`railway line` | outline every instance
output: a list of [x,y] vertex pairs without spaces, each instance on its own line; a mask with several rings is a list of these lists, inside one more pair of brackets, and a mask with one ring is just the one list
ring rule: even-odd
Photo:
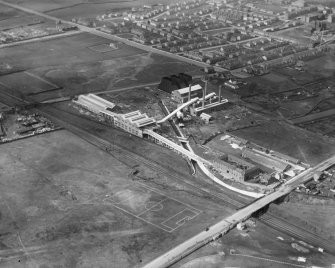
[[335,252],[335,243],[319,236],[314,233],[288,222],[285,220],[271,213],[267,213],[260,216],[259,220],[272,228],[290,235],[303,241],[311,245],[323,248],[328,252],[331,253]]
[[[220,200],[227,204],[234,209],[238,210],[245,206],[251,202],[240,199],[239,200],[235,199],[225,191],[223,194],[217,193],[205,188],[200,187],[193,182],[194,178],[188,178],[188,176],[179,172],[154,161],[151,159],[146,158],[131,151],[127,147],[120,145],[112,144],[107,141],[92,134],[91,133],[64,120],[59,118],[59,113],[62,112],[68,113],[65,111],[53,108],[58,116],[48,113],[42,112],[62,126],[83,139],[107,152],[115,157],[120,161],[124,163],[126,159],[144,165],[161,174],[167,176],[172,179],[179,181],[204,194],[204,198],[215,198]],[[256,219],[270,227],[287,234],[314,246],[323,248],[328,252],[335,252],[335,243],[315,234],[311,233],[310,231],[299,226],[296,226],[277,216],[271,213],[267,212]],[[113,131],[120,131],[117,129],[113,129]],[[78,115],[73,114],[71,115],[79,117]]]
[[[223,194],[218,193],[197,185],[191,180],[193,179],[177,171],[171,172],[171,167],[162,166],[162,163],[158,163],[152,160],[136,154],[124,146],[112,144],[103,139],[100,138],[79,127],[75,127],[73,123],[69,123],[59,118],[61,116],[56,116],[51,113],[46,113],[37,108],[42,113],[51,118],[62,126],[81,138],[94,145],[111,154],[123,163],[127,159],[146,166],[159,173],[181,182],[202,193],[205,198],[215,198],[220,200],[237,210],[247,205],[249,202],[244,199],[239,199],[232,197],[232,194],[225,190]],[[322,247],[329,252],[335,252],[335,244],[331,241],[327,241],[322,237],[320,237],[303,228],[298,226],[294,226],[290,223],[270,213],[266,213],[256,219],[275,229],[290,235],[312,245]],[[76,116],[79,120],[80,116],[70,112],[54,108],[57,114],[62,111],[68,115]],[[9,101],[13,101],[13,96],[6,94],[3,96],[7,96]],[[15,97],[15,101],[23,103],[23,101]],[[113,131],[117,131],[124,134],[121,130],[113,129]]]
[[117,158],[120,162],[125,162],[125,159],[144,165],[159,173],[175,180],[180,181],[185,184],[196,190],[201,192],[208,197],[212,196],[226,203],[232,207],[236,209],[242,206],[242,203],[226,195],[216,193],[202,187],[197,186],[194,182],[187,178],[189,175],[182,174],[175,170],[170,167],[162,166],[162,163],[158,163],[152,159],[148,159],[143,156],[134,153],[129,151],[129,149],[119,144],[112,144],[90,133],[86,130],[77,127],[49,113],[39,110],[43,114],[52,119],[60,125],[90,143],[107,152]]

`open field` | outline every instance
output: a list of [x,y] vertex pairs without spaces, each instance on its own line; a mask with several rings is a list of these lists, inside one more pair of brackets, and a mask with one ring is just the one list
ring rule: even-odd
[[306,62],[306,64],[305,68],[308,73],[315,75],[320,75],[323,77],[330,77],[334,78],[335,62],[335,56],[327,55]]
[[29,24],[35,24],[41,22],[46,20],[44,19],[34,15],[28,14],[10,7],[0,4],[0,30],[10,29],[19,27],[26,26]]
[[[145,52],[145,51],[122,44],[119,45],[119,49],[102,53],[90,48],[104,44],[109,44],[107,39],[84,33],[78,35],[31,44],[25,44],[19,47],[4,48],[2,51],[4,56],[2,58],[3,62],[21,69],[26,70],[38,77],[58,86],[63,88],[62,90],[50,91],[34,96],[34,100],[40,100],[65,96],[71,96],[87,92],[110,90],[121,87],[134,86],[146,83],[159,82],[162,76],[170,75],[180,72],[199,73],[198,68],[182,62],[162,56]],[[27,82],[21,80],[22,84]]]
[[332,156],[335,152],[335,142],[322,137],[311,132],[305,131],[299,128],[283,123],[272,122],[257,126],[233,131],[232,134],[243,138],[267,148],[283,153],[301,160],[302,161],[314,165]]
[[[335,116],[333,115],[331,116],[325,117],[299,124],[299,126],[310,131],[315,133],[319,133],[326,136],[333,137],[334,139],[335,135]],[[314,115],[318,115],[320,113],[318,113]]]
[[[161,253],[232,212],[217,201],[202,198],[194,191],[173,181],[161,188],[160,184],[170,179],[156,175],[150,180],[134,180],[128,176],[132,169],[121,163],[111,156],[65,131],[60,131],[2,145],[0,159],[2,164],[0,181],[2,185],[0,207],[2,216],[0,254],[2,260],[0,267],[74,267],[136,267]],[[149,175],[150,171],[142,167],[141,176]],[[151,184],[152,179],[157,184]]]
[[279,35],[281,37],[287,37],[300,43],[305,45],[313,43],[314,41],[305,35],[304,31],[304,27],[299,27],[297,28],[289,29],[281,31]]
[[95,17],[99,14],[102,14],[108,11],[114,10],[116,9],[131,8],[135,6],[143,6],[144,4],[151,5],[149,4],[166,3],[177,2],[177,0],[158,0],[112,0],[108,1],[102,0],[90,0],[86,1],[80,0],[66,0],[54,1],[46,0],[48,1],[40,0],[20,0],[18,1],[10,0],[7,2],[18,4],[25,7],[33,9],[38,11],[47,12],[51,15],[59,16],[61,18],[66,19],[70,19],[74,17]]
[[324,55],[324,56],[309,60],[305,62],[305,66],[303,67],[304,71],[302,72],[289,67],[286,67],[278,69],[274,72],[283,75],[291,79],[299,85],[305,85],[320,79],[333,78],[334,76],[335,56],[329,55]]
[[292,89],[297,88],[297,85],[292,81],[286,77],[282,75],[275,73],[270,73],[265,75],[261,76],[247,78],[246,80],[249,85],[252,84],[254,85],[251,89],[248,85],[240,87],[240,89],[236,90],[240,96],[245,96],[259,94],[267,94],[267,93],[271,94],[289,90]]
[[17,72],[12,74],[0,76],[0,84],[7,88],[10,94],[13,95],[17,94],[22,95],[33,94],[38,92],[52,90],[57,88],[57,86],[47,81],[33,75],[28,72]]

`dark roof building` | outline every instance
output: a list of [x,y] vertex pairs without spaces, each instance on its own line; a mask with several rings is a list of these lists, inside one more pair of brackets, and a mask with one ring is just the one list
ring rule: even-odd
[[167,92],[170,93],[175,90],[177,90],[183,88],[188,87],[192,80],[192,76],[182,73],[177,74],[179,75],[172,75],[168,77],[164,77],[162,78],[160,83],[158,86],[159,89]]

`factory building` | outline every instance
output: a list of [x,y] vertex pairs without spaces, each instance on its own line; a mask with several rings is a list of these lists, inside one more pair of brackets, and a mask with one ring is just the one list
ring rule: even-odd
[[190,99],[203,96],[202,95],[202,88],[199,84],[188,87],[187,87],[172,91],[171,96],[171,98],[181,104],[186,102]]
[[77,100],[73,100],[73,102],[81,106],[94,113],[100,114],[100,112],[105,110],[110,111],[115,107],[115,104],[104,99],[94,94],[88,94],[86,95],[79,95]]
[[250,159],[254,162],[259,164],[276,171],[276,172],[281,173],[285,172],[290,166],[287,162],[283,161],[280,161],[280,160],[270,156],[249,148],[244,148],[242,152],[242,157]]
[[252,177],[258,173],[259,173],[259,168],[253,164],[242,159],[229,154],[228,155],[220,158],[221,159],[212,160],[214,168],[224,177],[229,179],[233,179],[242,182],[247,180]]
[[164,77],[162,78],[160,83],[158,86],[159,89],[164,91],[170,93],[175,90],[182,89],[180,88],[188,87],[192,80],[192,76],[182,73],[177,74],[179,75],[172,75],[168,77]]
[[113,112],[112,110],[116,105],[96,95],[92,94],[87,95],[80,95],[77,100],[72,100],[77,104],[91,111],[96,114],[98,114],[106,119],[106,121],[136,136],[143,137],[142,132],[144,127],[156,127],[156,120],[147,116],[146,114],[142,114],[140,111],[136,111],[125,114],[118,114]]
[[115,118],[115,126],[116,126],[132,134],[142,138],[143,136],[143,127],[155,126],[157,121],[153,118],[148,117],[146,114],[143,114],[139,111],[135,111],[125,114],[117,114]]
[[203,96],[199,101],[198,103],[194,103],[190,108],[190,112],[192,116],[197,116],[204,112],[209,113],[223,109],[226,103],[228,103],[228,100],[222,98],[221,93],[222,88],[220,85],[219,90],[219,94],[217,97],[215,93],[211,93],[207,95],[205,95],[207,90],[206,89],[207,84],[205,84],[205,89],[203,92]]

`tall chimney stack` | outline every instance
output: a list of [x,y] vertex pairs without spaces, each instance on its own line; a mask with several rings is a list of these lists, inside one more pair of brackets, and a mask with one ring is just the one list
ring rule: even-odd
[[221,95],[222,85],[220,85],[219,88],[219,94],[218,99],[219,97],[219,104],[221,101]]
[[205,83],[204,94],[203,98],[203,102],[202,106],[204,109],[205,102],[205,98],[207,94],[207,89],[208,81],[206,78]]
[[191,99],[191,91],[192,83],[189,84],[189,88],[188,101],[192,100]]
[[202,108],[204,108],[205,92],[205,89],[203,89],[203,93],[202,102]]

